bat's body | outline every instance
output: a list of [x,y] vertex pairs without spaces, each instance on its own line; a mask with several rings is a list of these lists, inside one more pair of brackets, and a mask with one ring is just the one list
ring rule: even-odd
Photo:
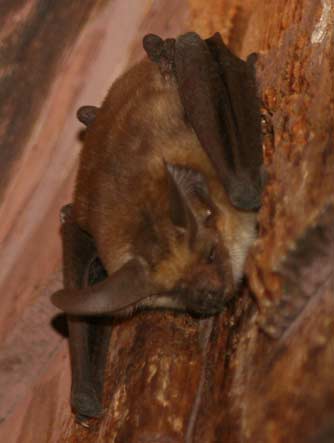
[[[64,242],[65,290],[55,294],[53,301],[67,313],[76,316],[69,319],[73,377],[72,403],[80,419],[98,415],[105,349],[100,363],[91,362],[88,336],[90,327],[86,321],[80,321],[78,315],[114,315],[131,312],[134,307],[153,307],[183,310],[208,315],[221,311],[226,301],[234,292],[243,272],[243,264],[249,248],[255,236],[255,212],[247,209],[258,204],[256,168],[260,166],[258,152],[251,167],[242,169],[243,155],[240,161],[233,152],[218,153],[221,131],[214,128],[216,105],[209,109],[202,109],[202,120],[198,121],[198,110],[194,110],[192,92],[205,107],[211,90],[204,91],[206,78],[203,72],[186,89],[181,85],[190,81],[187,53],[191,64],[202,63],[209,53],[193,54],[194,40],[201,46],[203,42],[194,34],[187,34],[183,40],[163,42],[154,36],[145,42],[150,59],[143,60],[114,83],[100,109],[80,113],[88,127],[80,163],[73,205],[64,215],[63,238]],[[106,279],[87,288],[91,265],[96,262],[96,256],[102,262]],[[214,89],[222,88],[213,74]],[[240,165],[240,173],[230,173],[228,161],[237,172]],[[221,168],[227,171],[221,178]],[[91,367],[99,368],[96,375]],[[228,131],[234,139],[233,128]],[[207,44],[216,44],[213,38]]]
[[[245,254],[254,236],[255,214],[236,210],[232,206],[208,158],[191,126],[187,124],[174,77],[164,81],[157,65],[145,59],[114,84],[98,113],[94,123],[88,130],[82,155],[74,201],[74,214],[78,224],[94,238],[99,255],[109,275],[113,273],[130,260],[139,257],[145,261],[152,279],[164,292],[177,289],[176,284],[187,278],[193,278],[199,265],[205,266],[215,242],[221,241],[230,253],[225,257],[228,261],[226,268],[235,278],[228,276],[229,284],[240,278]],[[166,165],[177,166],[180,180],[187,181],[186,187],[194,186],[197,172],[204,176],[210,197],[216,207],[216,214],[211,214],[211,209],[195,195],[191,197],[200,230],[204,230],[202,243],[191,249],[187,236],[171,219],[171,200],[170,177]],[[204,227],[205,219],[215,218],[210,226]]]

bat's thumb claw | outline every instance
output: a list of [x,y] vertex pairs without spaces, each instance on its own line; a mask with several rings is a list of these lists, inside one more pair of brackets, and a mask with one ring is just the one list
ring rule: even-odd
[[154,34],[147,34],[143,39],[143,47],[151,61],[158,63],[160,60],[161,54],[163,49],[164,41],[158,36]]

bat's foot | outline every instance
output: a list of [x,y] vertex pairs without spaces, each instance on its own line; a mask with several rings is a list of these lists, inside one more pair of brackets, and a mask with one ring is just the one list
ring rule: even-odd
[[101,403],[98,399],[95,390],[87,390],[72,394],[72,408],[75,412],[76,416],[76,421],[86,427],[84,423],[88,421],[92,418],[98,418],[103,416],[104,411]]

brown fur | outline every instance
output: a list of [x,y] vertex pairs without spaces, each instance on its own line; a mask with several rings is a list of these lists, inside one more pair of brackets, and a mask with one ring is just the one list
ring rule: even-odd
[[[153,35],[145,36],[144,45],[149,57],[132,68],[114,83],[100,109],[89,106],[78,109],[78,119],[88,126],[85,143],[81,155],[73,205],[66,206],[62,213],[62,233],[64,253],[64,289],[52,295],[53,303],[69,314],[68,319],[72,368],[72,405],[79,423],[102,414],[103,371],[107,350],[108,326],[88,319],[92,315],[130,315],[138,307],[174,309],[207,315],[220,312],[242,276],[243,264],[249,247],[255,236],[255,214],[244,210],[254,209],[259,199],[257,181],[259,151],[250,146],[249,155],[245,156],[244,145],[235,136],[235,123],[244,122],[243,115],[251,106],[235,106],[227,98],[229,86],[242,90],[243,81],[228,83],[229,73],[217,71],[216,51],[208,52],[212,45],[232,63],[235,57],[227,53],[222,41],[215,36],[205,43],[195,34],[191,33],[176,39],[163,40]],[[251,141],[257,126],[247,124],[241,137]],[[218,99],[222,96],[223,110]],[[240,60],[242,73],[245,67]],[[227,115],[229,124],[224,119]]]
[[[198,272],[198,266],[202,269],[202,288],[223,285],[231,292],[241,275],[243,261],[249,245],[254,236],[254,215],[237,210],[232,207],[210,162],[191,127],[185,119],[176,84],[173,75],[163,79],[157,65],[145,59],[134,67],[114,83],[97,115],[95,122],[88,128],[85,144],[82,152],[74,201],[74,212],[78,225],[94,237],[99,255],[110,276],[131,258],[140,256],[148,263],[153,279],[168,291],[192,279]],[[191,250],[183,233],[175,227],[170,218],[170,200],[166,164],[185,166],[201,173],[206,179],[210,195],[218,210],[213,227],[209,229],[203,228],[203,239]],[[216,270],[216,275],[205,261],[212,243],[218,239],[224,255],[223,275],[219,278],[222,269]],[[208,208],[196,201],[196,213],[203,218]]]

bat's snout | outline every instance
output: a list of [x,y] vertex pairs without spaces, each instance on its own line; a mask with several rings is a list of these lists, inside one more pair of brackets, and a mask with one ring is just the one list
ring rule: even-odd
[[198,290],[191,293],[188,298],[187,307],[188,311],[194,314],[204,316],[209,316],[221,313],[226,303],[226,299],[223,291],[213,290],[205,290],[201,289],[203,290]]

